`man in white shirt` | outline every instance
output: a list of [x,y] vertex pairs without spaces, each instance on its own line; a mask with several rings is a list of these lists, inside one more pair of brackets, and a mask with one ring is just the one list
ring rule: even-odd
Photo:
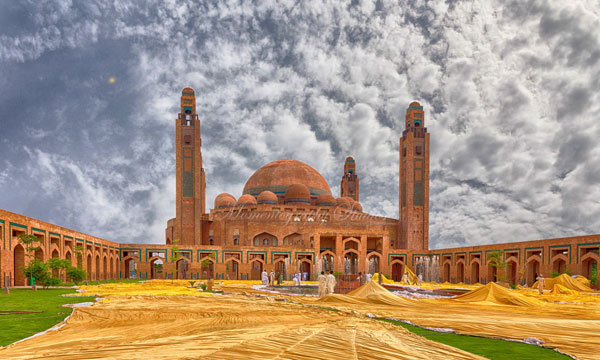
[[337,283],[335,276],[333,275],[333,271],[330,271],[330,274],[327,275],[326,283],[327,289],[327,294],[333,294],[334,292],[335,287]]
[[319,297],[322,297],[326,295],[327,293],[326,282],[327,284],[327,276],[326,276],[324,271],[322,271],[320,275],[318,277],[318,291]]

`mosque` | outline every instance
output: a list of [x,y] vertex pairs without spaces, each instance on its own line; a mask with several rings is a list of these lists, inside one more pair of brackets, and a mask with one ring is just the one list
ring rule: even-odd
[[[511,283],[531,284],[538,274],[569,272],[590,277],[598,271],[600,234],[543,240],[524,241],[519,239],[509,243],[434,250],[429,250],[429,138],[423,107],[417,102],[411,102],[406,110],[403,133],[399,134],[398,195],[399,219],[371,215],[364,211],[359,198],[359,165],[351,156],[342,161],[339,197],[335,196],[323,176],[309,164],[289,159],[277,160],[264,165],[249,177],[240,194],[218,194],[211,209],[206,209],[206,177],[202,160],[201,123],[196,110],[195,91],[189,87],[182,90],[180,112],[175,121],[176,155],[176,217],[167,221],[164,244],[127,244],[102,239],[0,209],[0,268],[4,285],[12,286],[25,285],[26,280],[19,269],[30,258],[16,237],[24,232],[39,237],[42,247],[30,255],[40,260],[56,257],[70,260],[74,265],[80,262],[91,280],[134,277],[144,279],[163,278],[259,280],[262,270],[277,272],[287,279],[299,271],[305,280],[311,280],[322,271],[333,271],[342,274],[372,273],[381,272],[399,282],[405,267],[423,275],[424,280],[472,283],[494,281],[501,274],[486,258],[490,252],[502,250],[506,265],[504,277]],[[84,250],[75,251],[78,244]]]

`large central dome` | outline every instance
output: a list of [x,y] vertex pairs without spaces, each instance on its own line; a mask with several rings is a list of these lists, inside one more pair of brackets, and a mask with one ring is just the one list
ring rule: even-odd
[[297,184],[305,185],[309,190],[313,199],[324,193],[331,194],[331,190],[322,175],[310,166],[300,161],[286,159],[274,161],[265,165],[260,168],[249,178],[244,187],[243,194],[250,194],[257,197],[262,191],[270,191],[274,193],[279,197],[283,197],[286,191],[290,185]]

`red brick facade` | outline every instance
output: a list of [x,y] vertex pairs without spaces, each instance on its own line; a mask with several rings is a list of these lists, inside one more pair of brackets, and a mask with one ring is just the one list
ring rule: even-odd
[[[334,198],[327,183],[319,173],[308,165],[294,160],[280,160],[265,165],[250,177],[239,198],[229,194],[219,194],[212,209],[207,213],[205,207],[205,174],[202,166],[200,122],[196,114],[194,90],[185,88],[181,97],[181,111],[176,120],[176,152],[177,186],[176,218],[168,220],[165,234],[166,244],[122,244],[101,239],[0,209],[0,270],[3,278],[8,277],[10,285],[24,285],[25,281],[18,268],[29,260],[17,240],[18,234],[24,232],[37,235],[43,244],[42,249],[36,256],[43,260],[53,257],[68,258],[76,265],[74,245],[83,245],[82,264],[92,280],[135,276],[139,278],[164,278],[172,274],[178,278],[259,279],[262,269],[281,273],[287,278],[299,271],[314,279],[315,273],[325,270],[354,273],[380,271],[399,280],[405,266],[423,274],[426,280],[481,283],[495,280],[495,269],[487,264],[486,257],[490,251],[504,250],[507,264],[506,278],[513,283],[531,283],[534,275],[568,271],[590,277],[593,265],[599,262],[600,235],[595,235],[438,250],[429,250],[428,236],[429,190],[429,134],[425,126],[423,107],[417,101],[410,104],[405,117],[405,129],[400,139],[399,170],[399,220],[365,214],[359,202],[358,180],[354,158],[345,159],[340,198]],[[173,243],[177,238],[180,258],[177,263],[172,261]],[[163,273],[155,273],[155,262],[163,262]]]

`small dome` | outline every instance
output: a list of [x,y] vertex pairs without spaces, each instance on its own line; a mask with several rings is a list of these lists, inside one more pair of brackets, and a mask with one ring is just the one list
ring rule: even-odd
[[359,202],[355,201],[352,205],[352,210],[358,211],[361,212],[363,211],[362,205]]
[[193,94],[196,92],[190,87],[187,87],[182,90],[182,94],[190,93]]
[[285,203],[305,203],[310,204],[311,197],[310,192],[307,186],[302,184],[291,184],[287,189],[285,193]]
[[278,204],[278,199],[276,195],[273,192],[265,190],[266,191],[261,192],[257,198],[257,203],[260,204]]
[[348,199],[347,197],[338,197],[337,199],[336,197],[336,202],[337,206],[350,209],[352,204]]
[[216,209],[223,208],[232,207],[235,205],[236,201],[233,195],[232,195],[228,193],[220,193],[215,199],[214,204],[214,208]]
[[415,102],[411,102],[409,106],[410,107],[419,107],[422,105],[418,102],[414,101]]
[[319,206],[336,206],[336,200],[332,195],[328,193],[324,193],[319,196],[316,201],[316,205]]
[[255,205],[258,203],[257,202],[256,198],[251,195],[247,194],[243,194],[238,200],[236,206],[244,206]]

